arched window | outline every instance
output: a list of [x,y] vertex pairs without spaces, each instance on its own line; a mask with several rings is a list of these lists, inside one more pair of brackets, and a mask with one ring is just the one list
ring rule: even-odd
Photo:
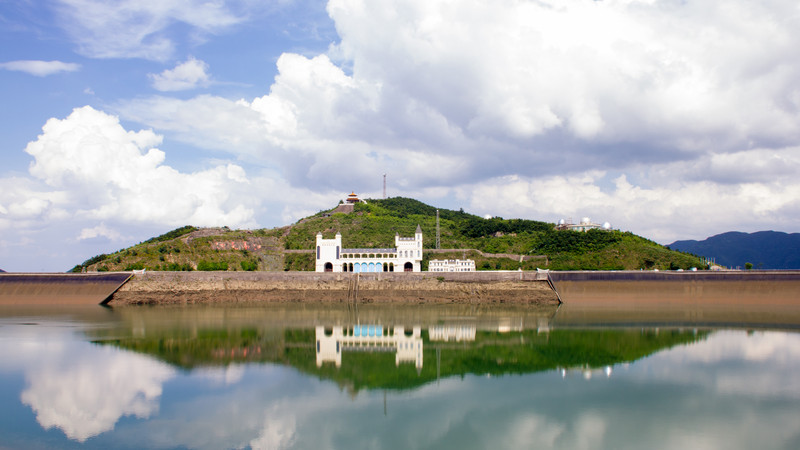
[[340,248],[337,244],[336,249],[336,259],[339,259],[340,257]]
[[316,258],[319,259],[320,259],[320,246],[317,246],[317,254]]
[[406,262],[404,266],[404,271],[407,272],[412,272],[413,270],[413,264],[410,262]]
[[343,263],[342,267],[342,271],[344,272],[348,272],[348,265],[347,263]]
[[327,272],[331,272],[333,271],[333,267],[332,263],[328,262],[326,264],[325,262],[324,271]]

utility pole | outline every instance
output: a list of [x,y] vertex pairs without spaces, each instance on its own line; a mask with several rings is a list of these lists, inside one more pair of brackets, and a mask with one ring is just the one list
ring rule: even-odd
[[440,249],[440,232],[439,215],[439,211],[437,208],[436,213],[436,240],[435,245],[436,249]]
[[386,173],[384,173],[383,176],[383,199],[386,199]]

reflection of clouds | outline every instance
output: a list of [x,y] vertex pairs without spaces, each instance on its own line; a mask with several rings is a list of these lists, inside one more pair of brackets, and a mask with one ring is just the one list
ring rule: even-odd
[[282,413],[276,404],[267,414],[264,422],[264,426],[259,436],[250,442],[250,447],[254,449],[281,449],[288,448],[292,445],[295,435],[295,419],[293,415]]
[[[800,421],[796,376],[800,363],[797,334],[734,332],[715,332],[702,342],[661,351],[631,364],[626,371],[615,365],[613,377],[564,377],[554,371],[522,375],[449,377],[408,391],[362,390],[354,399],[336,383],[275,364],[246,364],[176,373],[172,369],[142,356],[64,339],[21,340],[23,351],[0,340],[0,359],[23,367],[29,383],[22,400],[33,408],[42,427],[61,427],[69,438],[82,440],[113,428],[98,438],[137,447],[235,448],[546,448],[573,449],[653,447],[664,448],[755,448],[760,446],[796,448],[797,425]],[[164,379],[180,377],[168,386],[180,386],[180,395],[160,395]],[[146,420],[118,420],[123,415],[150,418]],[[795,392],[782,396],[780,389],[787,386]]]
[[644,376],[687,385],[701,385],[712,392],[772,398],[788,397],[800,399],[800,377],[795,376],[800,370],[800,334],[783,332],[756,332],[749,334],[739,331],[720,331],[712,334],[707,339],[685,347],[671,349],[655,355],[644,363],[643,367],[651,369]]
[[308,379],[298,375],[294,370],[271,364],[241,364],[235,371],[238,381],[228,384],[222,382],[226,370],[202,369],[183,374],[169,385],[182,385],[181,390],[188,395],[170,397],[173,402],[166,404],[162,401],[160,414],[146,421],[128,422],[114,430],[117,438],[128,446],[146,448],[187,448],[200,449],[243,448],[260,445],[290,446],[295,438],[296,414],[304,414],[304,408],[312,409],[325,403],[328,399],[335,403],[340,393],[334,386],[326,385],[324,391],[330,391],[331,395],[317,395],[316,388],[320,383],[312,383],[311,392],[298,392],[296,384],[305,385]]
[[244,365],[233,364],[226,367],[213,367],[198,369],[195,372],[197,376],[206,378],[215,382],[226,385],[236,384],[236,383],[240,382],[245,372]]
[[510,441],[501,447],[512,448],[522,445],[529,448],[552,448],[557,438],[566,430],[563,424],[555,423],[545,417],[534,414],[525,414],[515,419],[510,426],[508,437]]
[[[174,370],[164,364],[140,355],[81,342],[73,342],[56,344],[46,341],[41,343],[25,342],[15,360],[23,363],[22,369],[26,374],[28,386],[21,394],[21,401],[32,408],[40,425],[46,429],[57,427],[64,431],[68,438],[80,441],[112,429],[121,416],[129,415],[145,419],[158,410],[158,399],[161,395],[163,382],[174,375]],[[17,353],[6,348],[1,354]]]
[[699,342],[695,345],[691,345],[682,352],[685,360],[689,361],[716,362],[728,359],[739,359],[752,362],[767,362],[783,364],[800,361],[800,334],[784,332],[754,332],[750,334],[732,331],[720,331],[715,333],[708,339],[714,342]]
[[576,440],[575,445],[571,448],[578,449],[589,449],[601,446],[602,444],[607,425],[605,419],[598,414],[584,414],[577,418],[575,426],[575,431],[574,436]]

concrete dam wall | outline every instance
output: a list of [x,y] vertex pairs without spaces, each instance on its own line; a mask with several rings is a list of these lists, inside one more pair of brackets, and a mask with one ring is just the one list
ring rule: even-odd
[[605,272],[550,272],[551,279],[565,304],[589,303],[622,306],[626,305],[691,304],[696,303],[725,305],[783,306],[800,304],[800,271],[755,271],[691,272],[609,271]]
[[35,305],[39,304],[62,305],[91,304],[100,304],[109,300],[114,292],[131,277],[130,273],[65,274],[16,274],[2,273],[0,277],[0,305]]

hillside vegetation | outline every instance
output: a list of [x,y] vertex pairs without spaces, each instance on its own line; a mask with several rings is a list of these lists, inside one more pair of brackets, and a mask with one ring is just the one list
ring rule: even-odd
[[413,199],[397,197],[357,204],[353,213],[348,214],[323,211],[283,228],[254,230],[231,230],[227,228],[199,229],[191,226],[183,227],[115,253],[99,255],[74,267],[72,271],[90,271],[146,269],[151,270],[314,270],[313,250],[317,232],[330,239],[340,231],[344,248],[377,248],[394,247],[394,235],[412,237],[418,224],[424,232],[424,249],[423,271],[430,259],[457,258],[474,258],[478,270],[534,270],[538,268],[557,270],[597,270],[678,269],[701,268],[701,260],[693,255],[677,252],[631,233],[612,230],[592,230],[587,232],[557,231],[552,223],[521,219],[485,218],[459,211],[439,209],[441,250],[435,251],[436,221],[436,208]]

